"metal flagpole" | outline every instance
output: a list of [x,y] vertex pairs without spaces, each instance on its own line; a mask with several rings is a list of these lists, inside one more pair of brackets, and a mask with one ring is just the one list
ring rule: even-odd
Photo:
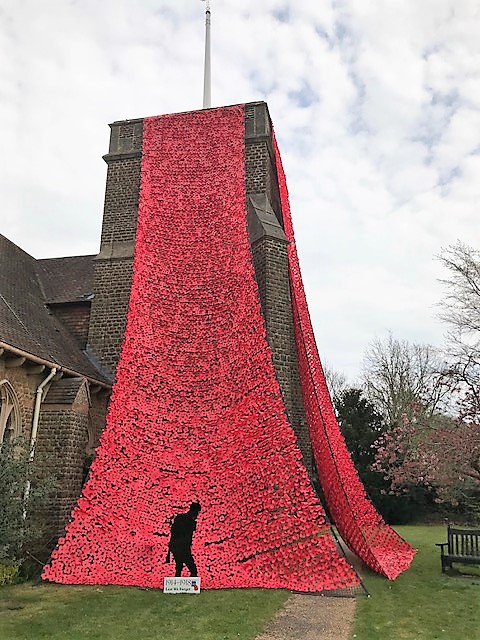
[[206,2],[205,39],[205,51],[204,74],[203,108],[206,109],[211,107],[211,57],[210,48],[211,50],[210,42],[211,20],[210,0],[201,0]]

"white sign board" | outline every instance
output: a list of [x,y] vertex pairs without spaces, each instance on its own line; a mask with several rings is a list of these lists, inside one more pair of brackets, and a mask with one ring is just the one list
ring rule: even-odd
[[164,577],[164,584],[163,593],[189,593],[196,594],[200,593],[200,589],[201,579],[198,577]]

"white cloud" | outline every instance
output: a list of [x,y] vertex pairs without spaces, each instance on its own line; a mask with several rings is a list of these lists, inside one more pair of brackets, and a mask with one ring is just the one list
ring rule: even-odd
[[[476,0],[326,0],[298,3],[288,0],[213,0],[213,97],[215,105],[267,99],[287,170],[299,251],[321,353],[333,367],[355,376],[365,348],[370,339],[390,329],[401,338],[439,343],[443,328],[435,318],[434,304],[442,293],[436,279],[441,272],[432,257],[456,238],[475,243],[480,195],[480,38],[480,11]],[[106,167],[100,158],[108,149],[108,121],[193,109],[201,106],[203,54],[203,5],[197,0],[103,0],[60,0],[0,2],[0,121],[4,167],[0,177],[0,231],[37,257],[98,251]]]

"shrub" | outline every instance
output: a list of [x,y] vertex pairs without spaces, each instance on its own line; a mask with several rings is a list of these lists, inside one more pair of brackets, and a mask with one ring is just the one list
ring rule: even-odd
[[41,522],[40,515],[50,501],[54,487],[53,479],[38,475],[34,463],[29,461],[29,451],[28,444],[22,439],[17,439],[13,441],[3,442],[0,446],[0,567],[4,567],[0,576],[17,574],[20,566],[27,556],[28,549],[42,538],[45,532],[45,523]]
[[0,564],[0,586],[9,585],[14,583],[18,575],[18,566],[12,565],[6,565]]

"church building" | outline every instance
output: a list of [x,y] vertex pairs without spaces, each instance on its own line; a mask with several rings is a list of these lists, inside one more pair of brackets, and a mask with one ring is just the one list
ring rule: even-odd
[[[36,460],[57,477],[58,489],[50,508],[52,538],[61,533],[80,494],[85,472],[102,432],[125,330],[131,284],[141,174],[143,119],[136,119],[111,123],[110,149],[104,157],[108,167],[101,241],[99,255],[43,259],[35,259],[0,234],[0,442],[21,435],[30,441]],[[302,398],[294,333],[287,253],[288,241],[284,232],[270,118],[266,102],[245,104],[245,185],[247,220],[252,260],[267,337],[289,422],[293,428],[310,478],[315,483],[316,476]]]

